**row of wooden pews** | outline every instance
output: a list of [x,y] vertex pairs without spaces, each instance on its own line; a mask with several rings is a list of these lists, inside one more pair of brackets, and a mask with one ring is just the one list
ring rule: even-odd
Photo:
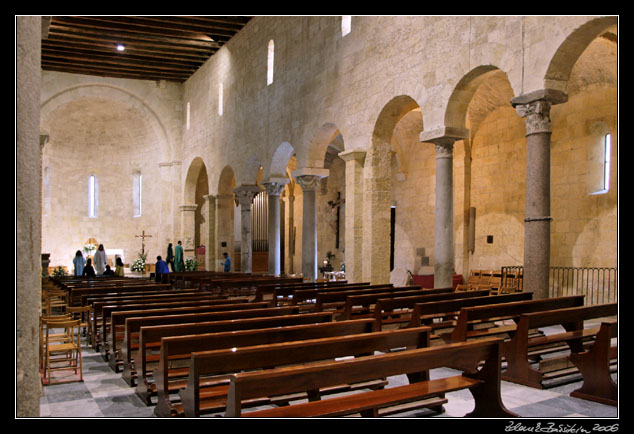
[[[583,307],[583,298],[533,300],[530,293],[492,295],[490,290],[455,291],[451,288],[430,289],[338,282],[334,284],[258,280],[254,275],[248,279],[231,277],[226,280],[250,280],[247,291],[217,290],[220,276],[203,276],[178,284],[181,290],[167,289],[132,297],[116,294],[110,299],[80,298],[99,313],[100,350],[113,370],[121,373],[147,405],[154,405],[157,417],[196,417],[213,414],[235,417],[271,417],[340,416],[358,413],[364,416],[384,416],[395,406],[425,407],[440,412],[449,392],[469,388],[476,403],[470,417],[513,417],[500,400],[500,380],[511,380],[518,360],[545,356],[545,346],[570,343],[569,360],[580,367],[585,385],[574,396],[617,403],[604,397],[611,375],[596,384],[595,375],[606,353],[616,355],[609,341],[615,334],[616,324],[608,322],[591,330],[584,328],[584,320],[616,315],[616,306]],[[440,367],[456,368],[462,374],[446,379],[430,380],[429,370]],[[548,337],[539,330],[542,326],[564,324],[565,332],[557,337]],[[385,388],[389,376],[405,374],[411,382],[405,386]],[[517,344],[527,328],[527,346]],[[251,411],[253,407],[267,404],[273,409]],[[459,338],[457,330],[467,331]]]

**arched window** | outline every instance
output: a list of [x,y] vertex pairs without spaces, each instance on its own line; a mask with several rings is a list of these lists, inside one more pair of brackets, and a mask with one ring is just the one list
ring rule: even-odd
[[186,129],[189,130],[190,126],[190,102],[187,102],[186,107]]
[[134,217],[140,217],[142,214],[142,174],[139,172],[135,172],[133,176],[133,199]]
[[587,180],[589,193],[593,195],[604,194],[608,192],[610,187],[611,154],[612,142],[612,138],[607,125],[600,121],[590,125],[590,133],[591,141],[587,153],[588,163]]
[[342,37],[347,35],[351,30],[351,16],[342,16],[341,26],[342,36]]
[[96,176],[92,173],[89,178],[89,184],[88,189],[89,195],[88,199],[89,203],[89,218],[97,218],[98,196],[98,185]]
[[272,84],[273,80],[274,68],[274,41],[270,40],[268,44],[267,68],[267,85],[268,85]]
[[604,148],[603,171],[603,189],[606,193],[609,189],[610,185],[610,174],[611,140],[611,134],[607,133],[604,137]]

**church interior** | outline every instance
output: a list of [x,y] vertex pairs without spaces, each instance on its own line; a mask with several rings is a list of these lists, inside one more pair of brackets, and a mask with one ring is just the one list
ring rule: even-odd
[[[231,260],[231,273],[297,278],[305,282],[341,281],[398,287],[453,288],[455,292],[477,290],[471,279],[491,273],[485,285],[496,295],[530,292],[535,300],[583,295],[585,308],[618,304],[618,16],[450,16],[163,16],[127,17],[16,16],[16,418],[59,417],[155,417],[154,407],[145,405],[85,341],[82,382],[43,386],[40,366],[43,290],[54,279],[74,276],[76,251],[92,258],[95,246],[103,245],[111,268],[120,257],[126,277],[146,281],[155,276],[157,256],[168,259],[168,245],[179,251],[184,265],[180,272],[223,273],[225,252]],[[619,406],[569,396],[583,381],[541,389],[503,381],[500,392],[507,410],[526,418],[617,418]],[[474,409],[470,393],[449,391],[441,417],[463,417]],[[616,314],[586,319],[585,327],[597,327]],[[390,386],[407,384],[407,377],[393,376]],[[426,417],[414,410],[400,417]]]

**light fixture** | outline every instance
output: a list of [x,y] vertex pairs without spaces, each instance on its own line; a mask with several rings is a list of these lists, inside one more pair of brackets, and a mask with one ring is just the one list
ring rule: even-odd
[[118,51],[123,51],[125,50],[125,46],[122,44],[118,44],[116,48],[117,48]]

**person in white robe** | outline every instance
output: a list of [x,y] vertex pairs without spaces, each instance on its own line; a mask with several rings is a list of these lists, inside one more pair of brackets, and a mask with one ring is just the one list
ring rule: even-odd
[[109,263],[107,257],[103,244],[100,244],[98,248],[93,257],[93,266],[97,275],[103,275],[105,270],[105,266]]

